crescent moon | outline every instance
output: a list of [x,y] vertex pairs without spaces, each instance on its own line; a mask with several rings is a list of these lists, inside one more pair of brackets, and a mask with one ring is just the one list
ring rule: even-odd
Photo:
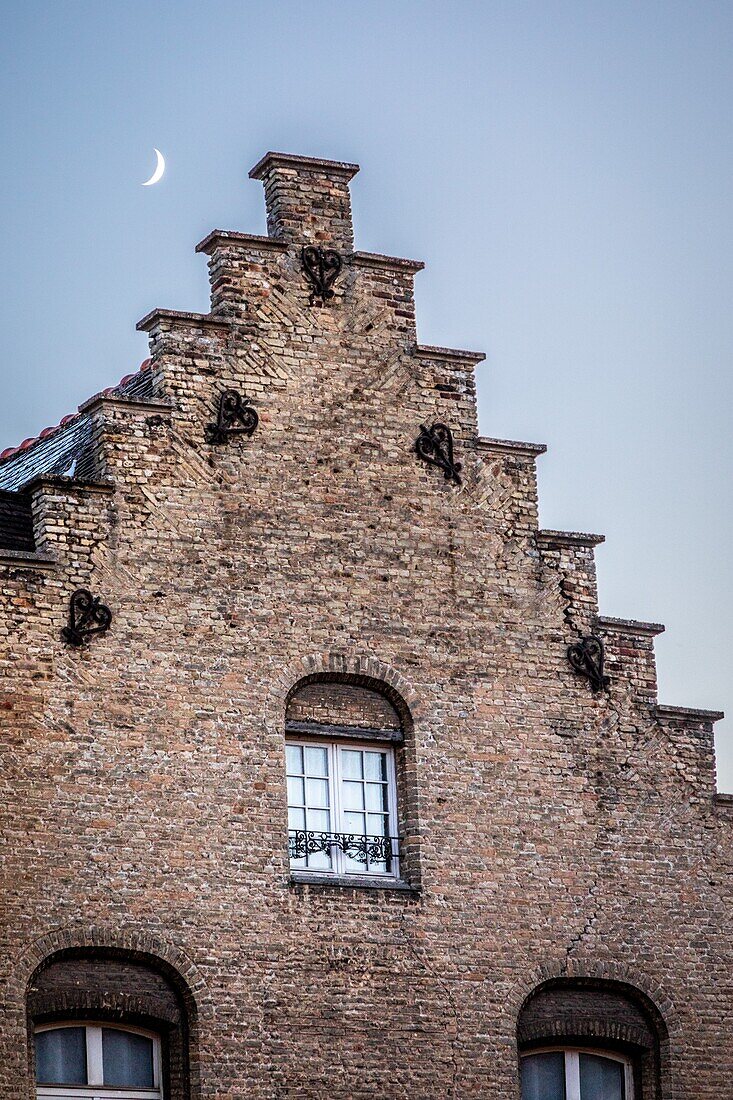
[[143,186],[150,186],[158,182],[164,174],[165,168],[165,160],[161,152],[157,148],[153,150],[156,154],[157,160],[156,168],[150,178],[141,185]]

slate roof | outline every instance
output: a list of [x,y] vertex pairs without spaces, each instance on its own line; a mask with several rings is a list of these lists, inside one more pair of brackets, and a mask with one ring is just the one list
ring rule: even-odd
[[[28,438],[16,447],[10,447],[0,452],[0,549],[34,550],[30,505],[30,498],[21,491],[33,480],[44,475],[66,475],[83,480],[94,479],[94,458],[91,435],[91,420],[87,413],[79,412],[65,416],[57,425],[45,428],[38,436]],[[101,395],[115,395],[144,400],[153,396],[151,361],[146,359],[137,372],[126,375],[116,386],[103,390]]]
[[77,414],[65,418],[56,428],[45,429],[41,435],[23,443],[17,448],[12,449],[8,457],[10,461],[0,461],[0,489],[17,492],[35,478],[44,474],[56,475],[72,473],[77,460],[90,440],[91,424],[88,416]]

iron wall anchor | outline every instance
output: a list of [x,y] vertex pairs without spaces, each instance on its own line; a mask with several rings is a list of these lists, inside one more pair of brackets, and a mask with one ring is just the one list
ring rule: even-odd
[[428,463],[439,467],[443,472],[446,480],[452,480],[457,486],[461,484],[460,472],[463,464],[454,461],[453,436],[450,428],[442,422],[436,422],[429,427],[423,425],[420,429],[420,433],[415,443],[415,449],[419,457]]
[[78,589],[71,596],[69,606],[69,624],[61,631],[63,640],[69,644],[77,647],[85,645],[93,635],[106,632],[110,627],[112,620],[112,614],[109,608],[100,602],[100,598],[93,596],[88,589]]
[[334,297],[333,284],[343,268],[343,262],[339,253],[332,249],[325,249],[315,246],[304,246],[302,250],[302,265],[304,274],[311,288],[309,300],[311,306],[315,305],[322,306]]
[[578,673],[589,679],[593,691],[600,691],[610,687],[610,677],[604,675],[604,667],[605,653],[603,641],[596,635],[588,635],[581,638],[580,641],[568,647],[567,654],[568,660],[572,668]]
[[251,436],[257,427],[259,422],[258,414],[247,398],[243,397],[238,391],[228,390],[222,393],[218,401],[216,422],[208,424],[206,428],[206,441],[212,444],[224,443],[234,436],[242,435]]

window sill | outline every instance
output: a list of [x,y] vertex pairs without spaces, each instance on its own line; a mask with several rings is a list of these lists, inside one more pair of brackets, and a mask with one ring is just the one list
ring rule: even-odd
[[381,876],[320,874],[315,872],[292,870],[290,874],[290,885],[303,885],[323,887],[331,887],[343,889],[371,889],[395,891],[415,895],[419,894],[418,888],[403,880]]

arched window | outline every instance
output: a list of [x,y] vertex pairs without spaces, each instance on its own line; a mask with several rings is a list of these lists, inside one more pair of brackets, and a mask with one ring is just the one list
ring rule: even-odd
[[668,1064],[668,1034],[660,1012],[646,995],[624,982],[587,978],[554,978],[542,984],[527,998],[519,1014],[517,1033],[520,1059],[523,1100],[660,1100]]
[[315,879],[389,881],[405,880],[408,869],[405,853],[405,807],[413,778],[411,761],[405,751],[405,739],[410,727],[405,705],[390,686],[359,676],[313,676],[300,681],[289,695],[286,714],[286,767],[289,852],[291,873],[295,881]]
[[534,1051],[523,1056],[521,1062],[522,1100],[634,1100],[633,1066],[630,1059],[620,1054],[588,1049],[562,1048],[548,1048]]
[[46,958],[30,978],[27,993],[29,1052],[38,1100],[160,1100],[190,1100],[196,1093],[196,1006],[185,982],[174,968],[161,959],[138,951],[101,946],[68,948]]
[[35,1032],[35,1055],[37,1094],[38,1100],[157,1100],[162,1100],[160,1037],[153,1032],[107,1023],[64,1021],[38,1026]]

